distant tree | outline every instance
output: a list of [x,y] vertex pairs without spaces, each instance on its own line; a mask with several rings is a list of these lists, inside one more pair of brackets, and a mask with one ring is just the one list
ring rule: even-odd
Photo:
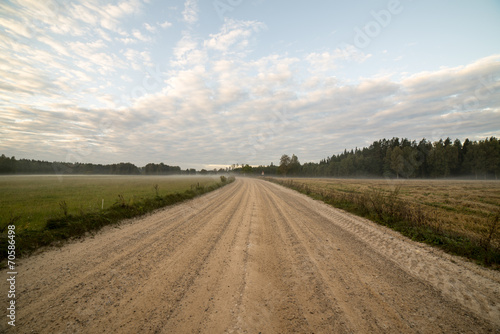
[[388,177],[393,176],[391,164],[392,160],[392,149],[391,147],[387,147],[386,149],[386,153],[383,162],[383,176]]
[[472,174],[472,168],[470,159],[470,155],[468,153],[471,148],[474,144],[467,138],[464,142],[462,146],[462,150],[461,155],[462,157],[461,168],[460,172],[465,175],[469,175]]
[[288,171],[291,160],[291,158],[286,154],[285,154],[281,156],[280,160],[279,171],[282,175],[286,176]]
[[443,140],[439,140],[433,144],[433,148],[429,154],[429,158],[430,176],[435,177],[449,177],[449,171],[448,162],[446,156],[446,151]]
[[392,149],[391,156],[390,164],[391,168],[396,174],[397,178],[403,173],[404,169],[404,161],[403,150],[398,146],[397,146]]
[[460,175],[462,166],[464,160],[463,147],[461,142],[459,139],[455,139],[454,143],[453,141],[453,146],[457,151],[457,163],[456,167],[452,170],[452,174],[455,176],[456,176]]
[[269,166],[259,166],[257,170],[257,171],[261,173],[262,171],[264,172],[266,176],[269,175],[277,175],[278,173],[278,167],[273,164],[273,162],[271,162]]
[[292,175],[296,175],[300,173],[301,169],[301,166],[297,156],[294,154],[293,154],[290,160],[288,167],[288,173]]
[[366,166],[366,173],[369,175],[379,176],[382,175],[383,169],[383,165],[384,155],[382,146],[380,141],[376,141],[368,148],[364,152],[364,158]]
[[249,164],[245,164],[242,168],[241,171],[242,173],[247,174],[251,174],[253,170],[253,169]]
[[486,171],[494,176],[497,180],[500,173],[500,144],[499,140],[494,137],[490,137],[492,138],[486,139],[484,143],[484,149],[486,157]]
[[402,175],[407,178],[414,177],[412,176],[416,175],[419,164],[417,160],[417,152],[414,148],[414,144],[413,142],[412,146],[407,146],[403,147],[402,151],[403,167],[402,171]]
[[470,173],[474,175],[477,180],[481,176],[486,177],[487,165],[487,161],[486,152],[481,142],[477,143],[478,142],[473,142],[467,149],[467,151],[464,157],[464,165],[468,168]]
[[350,176],[354,173],[355,169],[354,163],[355,159],[353,154],[347,153],[345,158],[341,160],[339,164],[338,165],[338,172],[339,176]]
[[16,162],[15,157],[9,158],[2,154],[0,157],[0,174],[12,174],[16,172]]
[[416,157],[419,166],[418,168],[418,172],[415,176],[422,177],[429,177],[429,173],[430,169],[429,164],[428,157],[433,148],[432,143],[431,143],[424,138],[420,141],[416,147],[417,156]]
[[460,168],[459,161],[459,155],[460,151],[458,147],[454,145],[448,144],[447,145],[445,141],[444,151],[446,163],[446,175],[444,176],[455,176]]

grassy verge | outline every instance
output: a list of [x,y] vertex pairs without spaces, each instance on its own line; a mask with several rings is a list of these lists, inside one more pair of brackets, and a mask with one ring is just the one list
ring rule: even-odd
[[366,218],[397,231],[413,240],[436,246],[451,254],[462,256],[475,261],[480,264],[500,270],[500,253],[499,240],[500,234],[499,211],[493,211],[485,219],[484,225],[480,233],[471,233],[465,230],[460,231],[444,223],[447,220],[440,216],[441,211],[433,211],[428,208],[405,198],[401,193],[402,189],[401,185],[397,186],[390,190],[373,187],[367,188],[360,191],[347,191],[340,189],[313,186],[313,181],[297,179],[281,179],[267,178],[267,180],[290,188],[322,201],[333,206]]
[[84,212],[82,211],[78,214],[72,214],[68,212],[67,205],[64,200],[59,202],[61,213],[58,217],[48,218],[43,229],[17,229],[20,222],[19,216],[12,217],[9,221],[0,226],[0,261],[4,261],[7,255],[8,243],[7,226],[12,224],[16,225],[15,243],[16,247],[16,257],[28,255],[40,247],[52,245],[62,245],[65,241],[83,236],[88,232],[92,233],[97,231],[105,225],[115,224],[125,219],[140,216],[160,208],[187,200],[219,188],[234,181],[234,177],[227,178],[222,176],[220,182],[205,185],[198,183],[191,185],[190,189],[184,191],[160,195],[158,185],[154,185],[156,196],[125,199],[123,195],[118,195],[117,200],[107,208],[99,211]]

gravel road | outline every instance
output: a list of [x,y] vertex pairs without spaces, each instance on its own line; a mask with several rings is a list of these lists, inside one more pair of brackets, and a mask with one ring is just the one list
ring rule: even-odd
[[[6,316],[0,323],[0,329],[21,333],[342,333],[467,333],[500,332],[500,273],[480,267],[426,246],[415,243],[381,226],[331,207],[288,189],[257,179],[238,178],[234,183],[198,198],[113,227],[107,227],[96,235],[20,260],[18,266],[16,328],[8,328]],[[7,280],[0,281],[0,291],[8,292]]]

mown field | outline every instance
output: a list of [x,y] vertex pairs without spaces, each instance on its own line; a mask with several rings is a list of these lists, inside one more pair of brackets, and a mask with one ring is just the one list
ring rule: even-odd
[[61,245],[67,240],[80,237],[88,233],[94,233],[104,226],[119,223],[125,219],[141,216],[160,208],[187,200],[211,191],[234,181],[234,177],[216,176],[160,176],[156,177],[146,176],[1,176],[0,181],[0,266],[4,264],[9,242],[7,232],[7,225],[15,225],[15,234],[16,256],[26,255],[44,246]]
[[[197,186],[212,186],[221,180],[218,176],[119,176],[99,175],[86,176],[80,175],[74,176],[37,175],[21,176],[14,175],[12,176],[0,176],[0,226],[5,225],[10,219],[18,217],[16,225],[20,229],[40,230],[44,229],[48,219],[64,216],[63,206],[67,206],[67,215],[77,215],[82,213],[97,212],[103,209],[107,209],[120,200],[119,195],[129,204],[142,199],[183,192]],[[155,188],[157,184],[158,195]]]
[[454,253],[478,260],[483,261],[482,257],[487,257],[484,262],[496,262],[500,245],[500,181],[438,180],[328,179],[287,178],[285,179],[272,179],[276,182],[295,189],[335,206],[371,219],[395,229],[416,240],[434,244]]

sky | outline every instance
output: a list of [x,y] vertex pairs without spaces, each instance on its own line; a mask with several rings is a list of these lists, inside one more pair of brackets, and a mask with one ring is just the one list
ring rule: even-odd
[[277,164],[282,154],[297,155],[301,163],[320,160],[343,151],[368,146],[375,140],[394,137],[435,141],[443,138],[480,140],[492,136],[500,137],[500,0],[430,0],[288,1],[282,0],[135,0],[113,1],[87,0],[11,0],[0,2],[0,154],[22,158],[55,161],[102,163],[132,162],[140,167],[151,162],[200,169],[222,168],[234,164],[266,165]]

